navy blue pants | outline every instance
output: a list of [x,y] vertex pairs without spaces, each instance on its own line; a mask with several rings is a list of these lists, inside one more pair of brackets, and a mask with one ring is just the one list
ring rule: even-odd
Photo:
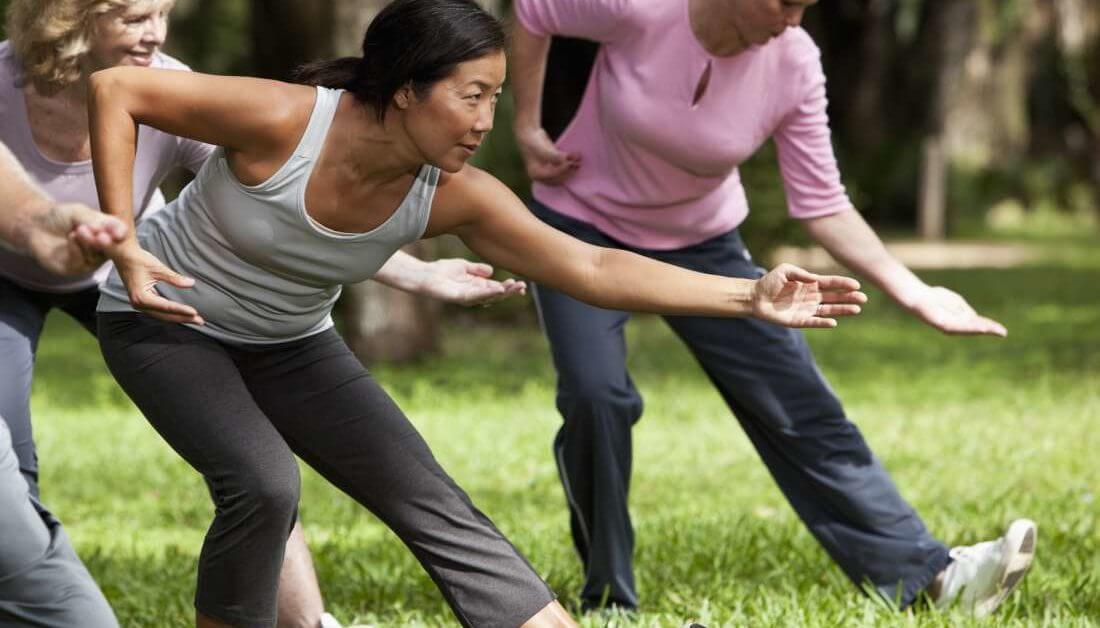
[[[858,585],[871,584],[888,597],[909,605],[948,562],[948,549],[930,535],[920,518],[903,498],[818,370],[802,333],[753,319],[668,316],[665,320],[691,351],[726,401],[797,514],[849,578]],[[632,569],[634,538],[627,502],[632,458],[631,428],[642,415],[643,402],[625,367],[626,349],[623,330],[630,313],[595,308],[544,286],[537,286],[534,294],[558,375],[557,406],[564,420],[552,447],[571,512],[573,538],[587,573],[581,597],[589,608],[604,603],[632,608],[638,604]],[[640,250],[615,241],[588,224],[569,218],[535,202],[531,210],[549,225],[592,244],[629,250],[675,265],[717,275],[757,278],[765,272],[754,265],[736,230],[679,251]]]

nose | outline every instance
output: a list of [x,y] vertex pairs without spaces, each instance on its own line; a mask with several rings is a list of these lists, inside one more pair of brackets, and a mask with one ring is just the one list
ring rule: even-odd
[[495,111],[495,103],[491,101],[479,107],[477,119],[472,131],[482,134],[487,133],[492,130],[493,126]]
[[158,13],[146,21],[146,25],[142,37],[142,43],[152,46],[160,47],[164,43],[167,33],[168,19],[166,14]]

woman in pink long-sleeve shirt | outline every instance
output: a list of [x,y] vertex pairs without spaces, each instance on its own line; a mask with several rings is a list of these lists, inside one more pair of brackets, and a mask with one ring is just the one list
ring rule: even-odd
[[[516,0],[512,74],[517,107],[515,131],[534,189],[533,212],[551,225],[593,243],[624,248],[704,272],[751,277],[758,272],[736,231],[749,212],[737,167],[770,138],[776,143],[789,212],[837,259],[863,275],[924,322],[947,333],[1005,335],[1003,326],[979,315],[954,291],[926,285],[891,255],[853,207],[842,186],[830,141],[825,79],[816,45],[798,25],[811,0]],[[1010,526],[1002,542],[949,553],[902,498],[821,375],[800,333],[752,321],[670,317],[667,321],[692,350],[741,423],[789,501],[821,544],[855,583],[871,582],[885,596],[907,607],[926,589],[941,606],[956,600],[979,615],[992,611],[1019,582],[1034,551],[1035,525],[1023,519]],[[632,571],[633,534],[627,504],[631,459],[631,425],[641,417],[642,401],[626,370],[623,327],[630,315],[585,305],[539,285],[536,298],[559,376],[557,403],[565,421],[553,445],[571,514],[574,541],[587,572],[581,601],[589,608],[605,604],[633,608],[638,602]],[[584,37],[601,45],[576,116],[555,144],[541,127],[541,96],[550,36]]]

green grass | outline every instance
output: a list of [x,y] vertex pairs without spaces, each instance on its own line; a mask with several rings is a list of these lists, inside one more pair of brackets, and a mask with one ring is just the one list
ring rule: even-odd
[[[1008,324],[1008,340],[947,338],[923,327],[875,294],[865,315],[832,331],[809,333],[821,366],[899,485],[935,533],[952,544],[993,538],[1013,516],[1030,516],[1040,524],[1039,558],[1021,590],[993,619],[981,622],[934,612],[896,614],[857,594],[793,515],[732,418],[694,363],[658,319],[642,316],[629,328],[632,373],[647,399],[647,412],[637,427],[632,507],[637,531],[637,578],[645,609],[635,617],[585,618],[586,626],[675,626],[692,617],[709,626],[963,625],[1000,626],[1086,626],[1100,624],[1100,429],[1100,256],[1092,243],[1069,244],[1072,263],[1007,270],[927,273],[928,278],[965,293],[980,310]],[[63,316],[52,318],[41,346],[33,401],[46,500],[65,521],[78,549],[126,626],[189,626],[196,555],[212,511],[202,482],[158,438],[112,382],[91,339]],[[581,576],[568,536],[565,508],[548,447],[559,420],[553,408],[553,379],[545,342],[534,327],[516,326],[450,328],[445,357],[416,367],[378,369],[375,373],[418,425],[446,468],[533,562],[571,609]],[[301,511],[329,607],[339,618],[390,626],[455,624],[442,599],[407,551],[380,524],[310,471],[305,473]]]

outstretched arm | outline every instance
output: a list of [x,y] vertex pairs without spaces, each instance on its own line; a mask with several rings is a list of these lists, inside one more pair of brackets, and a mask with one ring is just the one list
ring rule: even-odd
[[792,327],[835,327],[835,317],[858,313],[865,298],[855,280],[842,277],[816,275],[786,264],[759,280],[724,277],[694,272],[625,251],[588,245],[544,224],[532,216],[514,194],[493,177],[468,165],[458,174],[444,178],[437,193],[427,237],[450,231],[461,237],[471,249],[494,264],[554,288],[590,304],[610,309],[653,312],[664,314],[737,317],[751,316]]
[[525,294],[526,287],[524,282],[509,278],[502,282],[492,279],[493,269],[489,264],[471,262],[460,258],[442,259],[429,262],[424,261],[402,251],[397,251],[374,276],[374,280],[397,289],[438,299],[446,302],[464,305],[485,305],[515,295]]
[[125,236],[126,228],[120,221],[80,204],[54,204],[31,180],[7,147],[0,143],[0,211],[0,244],[19,253],[31,256],[45,269],[58,274],[80,274],[89,272],[103,263],[102,249],[114,244]]
[[981,316],[958,294],[944,287],[928,286],[888,252],[880,239],[856,210],[849,210],[826,216],[805,220],[804,224],[810,235],[837,260],[858,274],[868,278],[894,300],[927,324],[945,333],[954,334],[1006,336],[1007,332],[1004,326],[994,320]]

